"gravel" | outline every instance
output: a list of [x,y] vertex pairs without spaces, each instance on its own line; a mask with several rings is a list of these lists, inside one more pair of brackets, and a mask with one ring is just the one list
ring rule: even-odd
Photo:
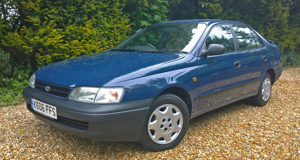
[[285,69],[280,79],[274,84],[271,98],[268,104],[263,107],[257,107],[245,104],[243,100],[200,116],[190,121],[190,125],[187,133],[184,139],[176,148],[161,152],[150,152],[140,147],[138,143],[126,142],[98,142],[75,136],[57,129],[37,119],[26,109],[25,104],[2,107],[0,109],[1,114],[0,119],[0,159],[35,159],[39,158],[62,159],[166,159],[198,159],[196,158],[210,159],[300,159],[300,75],[300,68],[290,68]]

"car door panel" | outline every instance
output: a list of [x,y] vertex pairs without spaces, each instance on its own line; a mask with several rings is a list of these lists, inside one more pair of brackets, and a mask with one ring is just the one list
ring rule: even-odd
[[264,74],[265,70],[267,67],[267,62],[266,49],[261,39],[249,28],[245,26],[237,25],[233,25],[232,27],[236,36],[236,37],[238,44],[239,54],[241,58],[242,68],[241,66],[243,73],[243,85],[245,88],[245,93],[254,93],[258,91],[261,81],[262,75]]
[[238,97],[239,93],[235,92],[234,89],[242,79],[241,73],[241,69],[234,66],[234,63],[239,60],[234,58],[234,55],[222,55],[214,57],[203,58],[205,57],[199,59],[200,63],[199,67],[201,72],[199,82],[200,82],[199,93],[197,98],[195,98],[195,101],[198,101],[198,106],[197,111],[217,104]]
[[225,102],[240,96],[240,93],[235,91],[237,87],[242,79],[241,66],[237,63],[240,63],[238,53],[235,52],[235,47],[232,34],[231,29],[229,25],[219,25],[214,27],[208,35],[204,45],[204,50],[209,47],[210,44],[222,44],[225,48],[225,54],[212,56],[202,57],[198,57],[200,79],[199,77],[199,84],[198,96],[193,100],[198,103],[197,108],[193,109],[192,113],[197,113],[208,108]]

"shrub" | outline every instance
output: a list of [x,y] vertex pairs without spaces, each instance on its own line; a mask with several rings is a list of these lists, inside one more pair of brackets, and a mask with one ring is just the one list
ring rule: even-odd
[[18,28],[13,32],[7,33],[2,41],[2,45],[6,51],[10,51],[13,61],[23,65],[28,63],[32,65],[34,69],[59,61],[85,55],[92,54],[112,48],[116,44],[128,36],[131,30],[127,16],[123,14],[122,10],[123,4],[120,4],[118,0],[108,1],[104,1],[92,0],[88,1],[80,0],[64,0],[66,1],[53,0],[49,1],[45,0],[35,0],[26,2],[25,1],[20,4],[22,11],[19,16],[23,18]]
[[11,68],[12,64],[10,63],[9,62],[10,54],[8,52],[4,52],[1,48],[0,51],[0,88],[3,84],[3,82],[5,78],[6,77],[10,75],[12,71],[12,66]]
[[[4,0],[0,5],[0,46],[4,51],[0,50],[0,105],[18,104],[22,97],[22,89],[28,85],[28,79],[30,74],[40,67],[56,62],[80,56],[92,54],[109,49],[127,37],[131,32],[128,16],[122,12],[125,4],[120,4],[118,0],[105,1],[93,0],[86,1],[82,0],[13,0],[15,1]],[[14,10],[11,13],[10,9]]]
[[287,51],[284,55],[283,53],[282,60],[282,64],[285,66],[300,66],[300,52],[290,51],[288,53]]
[[9,57],[10,57],[9,53],[0,50],[0,105],[12,105],[17,104],[22,100],[22,96],[21,93],[24,87],[25,88],[28,84],[28,80],[30,72],[30,64],[26,67],[18,65],[14,63],[10,62]]
[[[129,15],[130,22],[132,23],[132,27],[134,32],[147,26],[151,24],[167,21],[167,17],[166,15],[168,11],[169,1],[163,0],[121,0],[121,3],[125,4],[125,6],[123,10],[124,12],[125,13]],[[174,1],[170,1],[171,2],[173,2]]]

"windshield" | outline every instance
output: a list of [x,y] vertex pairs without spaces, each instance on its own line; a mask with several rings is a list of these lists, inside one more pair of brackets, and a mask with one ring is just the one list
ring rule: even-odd
[[205,29],[206,25],[202,23],[168,23],[164,24],[152,25],[136,33],[129,38],[122,42],[111,50],[135,51],[156,52],[189,53],[194,47],[198,41]]

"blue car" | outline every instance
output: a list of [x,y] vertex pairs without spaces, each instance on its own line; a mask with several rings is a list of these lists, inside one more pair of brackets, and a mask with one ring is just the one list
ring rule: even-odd
[[23,91],[23,96],[27,104],[27,109],[39,119],[57,128],[73,134],[95,140],[106,141],[136,141],[150,151],[160,151],[170,149],[178,145],[186,133],[189,124],[189,120],[207,112],[248,97],[250,102],[257,106],[262,106],[266,105],[271,95],[272,86],[282,73],[281,58],[281,51],[274,41],[269,41],[248,25],[240,22],[221,20],[180,20],[151,25],[139,31],[110,50],[95,54],[67,60],[52,64],[39,69],[30,77],[29,84]]

